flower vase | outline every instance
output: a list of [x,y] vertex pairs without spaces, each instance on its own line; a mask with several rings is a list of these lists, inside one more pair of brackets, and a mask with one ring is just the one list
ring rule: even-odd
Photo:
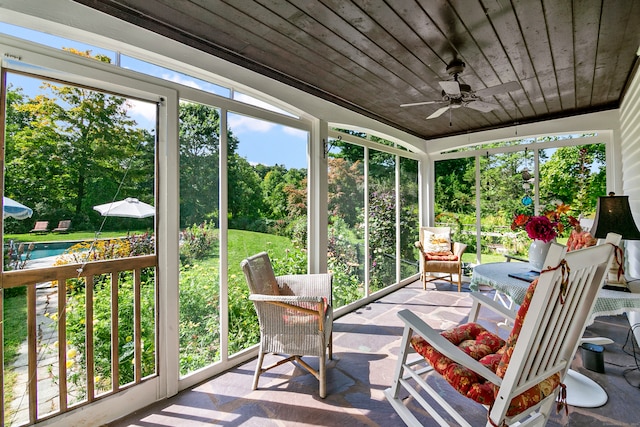
[[529,248],[528,254],[529,264],[535,269],[539,271],[543,269],[545,260],[548,252],[550,248],[552,241],[547,242],[541,241],[543,240],[534,239]]

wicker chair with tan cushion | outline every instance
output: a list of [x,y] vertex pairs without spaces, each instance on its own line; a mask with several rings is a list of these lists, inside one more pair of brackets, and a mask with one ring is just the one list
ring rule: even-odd
[[[258,316],[260,327],[260,349],[253,382],[253,390],[257,389],[259,376],[270,369],[290,361],[298,364],[306,369],[319,380],[319,394],[322,399],[326,396],[326,357],[332,358],[332,329],[333,313],[331,304],[332,298],[332,276],[328,274],[311,274],[275,276],[270,260],[265,251],[241,261],[241,265],[250,289],[250,298],[253,302]],[[281,354],[284,358],[266,367],[261,367],[266,353]],[[301,358],[304,356],[315,356],[319,358],[319,369],[315,370]]]
[[[426,283],[435,280],[444,280],[458,285],[458,292],[461,292],[462,278],[462,256],[468,245],[457,242],[451,242],[451,231],[450,227],[420,227],[419,240],[414,244],[419,248],[421,255],[421,280],[426,291]],[[433,273],[444,273],[444,276],[434,276]],[[454,281],[453,274],[457,274],[457,281]],[[428,276],[434,277],[427,279]]]

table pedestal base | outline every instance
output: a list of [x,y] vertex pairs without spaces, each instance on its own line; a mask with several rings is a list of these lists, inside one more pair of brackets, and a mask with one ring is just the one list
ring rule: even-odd
[[576,371],[569,369],[564,381],[567,389],[567,404],[572,406],[590,408],[599,407],[603,405],[607,402],[608,398],[606,391],[598,384],[594,381],[586,376]]

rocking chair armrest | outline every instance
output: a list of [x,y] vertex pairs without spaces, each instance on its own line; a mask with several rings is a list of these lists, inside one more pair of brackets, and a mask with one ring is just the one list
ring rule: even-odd
[[[515,322],[516,312],[507,308],[500,303],[494,300],[479,292],[473,292],[470,294],[473,300],[472,313],[476,313],[482,305],[483,306],[504,317]],[[471,319],[470,317],[470,321],[474,321],[477,319]]]
[[489,369],[468,355],[453,344],[428,325],[412,312],[408,310],[401,310],[397,315],[402,319],[406,326],[413,330],[414,333],[422,337],[439,352],[446,357],[464,366],[494,384],[501,385],[502,379]]

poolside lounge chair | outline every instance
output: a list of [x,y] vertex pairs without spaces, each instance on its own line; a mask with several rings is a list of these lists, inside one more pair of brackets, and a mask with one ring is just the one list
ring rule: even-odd
[[69,229],[71,226],[71,220],[63,220],[59,221],[58,226],[52,230],[52,232],[63,233],[68,233]]
[[36,221],[36,222],[33,229],[29,231],[31,232],[29,233],[43,234],[48,233],[48,226],[49,222],[47,221]]

